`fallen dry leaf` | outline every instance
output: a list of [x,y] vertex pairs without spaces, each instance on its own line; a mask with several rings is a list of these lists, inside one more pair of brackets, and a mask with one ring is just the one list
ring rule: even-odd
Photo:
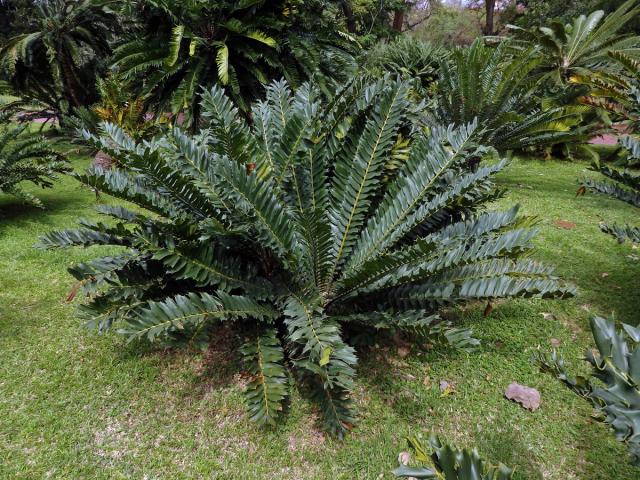
[[576,224],[565,220],[558,219],[553,221],[554,224],[559,227],[565,229],[572,229],[576,227]]
[[540,405],[541,397],[539,391],[533,388],[521,385],[513,381],[507,388],[505,392],[505,397],[510,400],[520,404],[524,408],[533,411],[537,410]]
[[601,275],[602,278],[605,278],[609,276],[609,273],[605,272],[604,271]]
[[397,353],[400,358],[404,358],[408,356],[410,352],[410,347],[409,347],[402,346],[397,348]]
[[555,320],[557,319],[554,314],[547,312],[542,312],[541,315],[543,316],[544,320]]

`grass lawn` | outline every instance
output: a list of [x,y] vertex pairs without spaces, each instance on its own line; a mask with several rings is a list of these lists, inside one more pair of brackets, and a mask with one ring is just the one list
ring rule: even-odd
[[[584,369],[579,357],[591,343],[587,327],[588,310],[604,315],[614,312],[620,321],[640,324],[640,251],[599,232],[599,220],[623,223],[637,215],[637,210],[620,202],[592,195],[575,198],[576,180],[585,170],[585,165],[555,162],[515,161],[498,179],[509,191],[498,207],[521,203],[523,213],[540,217],[537,258],[556,265],[558,274],[579,287],[578,297],[565,301],[510,301],[497,304],[488,319],[482,316],[484,305],[471,305],[454,312],[460,321],[473,327],[483,346],[477,353],[467,354],[441,350],[413,350],[405,359],[398,356],[394,347],[383,345],[361,355],[356,397],[362,422],[342,444],[324,436],[315,428],[310,405],[295,395],[290,416],[278,430],[262,431],[245,418],[241,395],[243,379],[237,373],[232,341],[224,341],[204,353],[138,350],[114,334],[100,336],[84,329],[65,299],[72,283],[66,267],[97,255],[93,250],[42,252],[32,248],[39,235],[51,230],[76,226],[77,216],[94,217],[95,196],[69,178],[62,179],[54,190],[37,192],[49,209],[45,211],[24,207],[11,197],[0,195],[0,453],[0,479],[192,478],[363,479],[390,478],[406,435],[432,431],[461,446],[476,446],[485,458],[516,467],[516,479],[640,479],[640,469],[628,465],[624,446],[616,442],[606,427],[590,418],[591,407],[550,376],[539,373],[529,358],[536,349],[550,350],[554,338],[574,371]],[[503,392],[512,380],[541,390],[542,407],[533,414],[504,399]],[[454,386],[454,392],[443,397],[437,384],[444,379]],[[84,168],[89,160],[76,157],[75,168]],[[552,313],[556,320],[544,319],[542,312]]]

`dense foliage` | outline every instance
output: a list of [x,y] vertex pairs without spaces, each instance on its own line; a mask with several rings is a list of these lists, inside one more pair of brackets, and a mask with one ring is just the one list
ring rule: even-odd
[[502,152],[536,146],[546,146],[578,138],[583,135],[579,128],[572,128],[579,125],[582,116],[574,110],[561,106],[543,107],[539,94],[539,84],[531,80],[531,74],[540,62],[534,48],[513,56],[508,42],[504,42],[495,47],[488,46],[481,40],[477,40],[468,48],[458,48],[452,51],[449,59],[442,61],[438,86],[435,97],[436,105],[433,117],[435,123],[451,123],[462,125],[476,118],[483,128],[481,142]]
[[623,331],[616,331],[615,322],[595,316],[590,319],[590,324],[597,351],[589,350],[585,353],[585,359],[593,368],[591,375],[600,382],[594,382],[583,376],[572,377],[567,371],[563,359],[554,350],[549,359],[543,355],[538,357],[542,370],[553,373],[571,389],[591,402],[607,424],[613,428],[617,439],[627,444],[633,463],[640,466],[640,329],[623,323]]
[[[581,14],[598,10],[603,10],[606,14],[610,14],[623,4],[627,0],[576,0],[569,2],[562,0],[516,0],[500,14],[500,18],[504,22],[526,28],[537,26],[544,26],[551,21],[556,21],[566,25]],[[635,18],[623,27],[622,32],[627,33],[631,32],[640,33],[640,19]]]
[[[428,441],[428,447],[421,438],[413,437],[407,439],[416,461],[429,466],[415,467],[401,465],[393,472],[396,477],[409,477],[415,479],[471,480],[510,480],[513,474],[513,470],[502,464],[495,466],[489,464],[481,458],[476,450],[459,450],[447,444],[443,444],[436,436],[431,436]],[[433,452],[428,454],[429,449]]]
[[43,188],[51,187],[57,174],[65,173],[69,171],[68,165],[62,156],[51,148],[48,142],[40,136],[28,132],[29,124],[13,125],[10,121],[13,111],[9,110],[0,111],[0,193],[7,193],[15,196],[27,203],[42,208],[43,206],[39,199],[22,188],[21,183],[30,182]]
[[424,98],[434,95],[435,86],[442,60],[446,58],[448,54],[446,49],[434,46],[430,43],[421,41],[409,36],[403,36],[394,41],[386,43],[382,42],[364,54],[363,67],[369,74],[378,77],[389,73],[399,75],[404,79],[412,83],[412,87],[419,97]]
[[103,61],[111,52],[109,43],[113,33],[119,29],[116,15],[105,3],[92,0],[46,0],[41,2],[35,2],[29,10],[31,17],[23,19],[25,32],[14,36],[0,46],[0,68],[8,78],[15,90],[25,100],[34,100],[45,105],[58,117],[71,112],[78,107],[88,105],[97,100],[97,92],[94,85],[98,72],[104,69]]
[[318,6],[317,2],[246,0],[228,0],[220,2],[206,2],[199,0],[137,0],[124,2],[129,15],[135,16],[135,28],[115,50],[113,64],[121,78],[129,82],[135,94],[144,98],[158,115],[168,112],[186,114],[185,121],[190,123],[199,117],[199,98],[202,88],[217,84],[224,85],[238,107],[246,111],[253,99],[262,97],[265,84],[274,79],[284,77],[294,86],[313,76],[346,80],[355,67],[350,51],[356,46],[323,21],[322,5]]
[[[465,168],[468,158],[484,152],[476,143],[477,125],[438,127],[426,134],[406,83],[384,79],[369,85],[357,80],[324,105],[317,90],[305,85],[292,94],[285,83],[274,83],[267,89],[267,100],[254,105],[250,128],[218,86],[203,94],[202,110],[210,124],[193,138],[174,128],[170,135],[138,145],[114,125],[105,125],[105,138],[88,137],[125,168],[111,171],[95,169],[76,177],[86,185],[145,208],[149,213],[101,205],[100,212],[115,218],[115,224],[83,221],[81,229],[50,233],[41,240],[45,248],[98,245],[126,246],[122,252],[71,268],[89,302],[81,310],[101,331],[115,324],[131,340],[206,342],[210,324],[235,320],[247,342],[242,351],[253,375],[246,396],[252,419],[271,424],[281,417],[288,397],[290,370],[299,384],[320,405],[323,428],[340,437],[356,421],[350,397],[356,365],[355,350],[346,343],[343,328],[354,330],[395,329],[428,332],[442,328],[437,315],[440,306],[468,300],[518,296],[559,297],[572,294],[572,289],[561,287],[549,268],[521,256],[532,247],[531,220],[517,217],[517,211],[477,214],[482,205],[497,197],[490,178],[504,166],[504,162],[489,164],[470,174]],[[399,168],[388,168],[400,132],[408,141],[408,157]]]
[[608,60],[608,52],[613,51],[635,54],[640,53],[640,37],[630,33],[620,33],[621,29],[631,20],[636,18],[640,12],[637,0],[628,0],[611,14],[605,15],[604,11],[598,10],[588,15],[579,15],[570,25],[555,21],[544,27],[533,27],[529,29],[511,26],[511,33],[522,43],[524,48],[538,47],[541,61],[537,68],[557,84],[567,83],[573,75],[583,75]]

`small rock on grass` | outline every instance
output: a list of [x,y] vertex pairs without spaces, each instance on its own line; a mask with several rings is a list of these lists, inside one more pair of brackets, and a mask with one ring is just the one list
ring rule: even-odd
[[505,392],[505,397],[510,400],[520,404],[524,408],[533,411],[537,410],[540,405],[541,397],[539,391],[533,388],[521,385],[513,381],[507,388]]
[[400,465],[405,465],[405,466],[409,465],[410,459],[411,461],[411,456],[409,452],[404,451],[399,453],[398,457],[398,461]]

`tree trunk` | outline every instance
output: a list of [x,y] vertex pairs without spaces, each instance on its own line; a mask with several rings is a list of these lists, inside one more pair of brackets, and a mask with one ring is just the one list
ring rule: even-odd
[[404,21],[404,17],[405,11],[403,10],[398,10],[396,11],[395,11],[392,28],[396,31],[398,32],[402,32],[402,29]]
[[68,102],[69,100],[70,111],[72,111],[76,108],[84,105],[84,103],[78,94],[83,90],[79,85],[75,74],[73,70],[73,58],[65,51],[61,50],[58,52],[59,64],[59,69],[61,70],[62,82]]
[[349,0],[341,0],[341,4],[342,8],[345,18],[348,32],[352,34],[356,33],[356,24],[355,19],[353,15],[353,11]]
[[485,0],[486,20],[484,31],[484,35],[494,35],[494,22],[495,0]]

